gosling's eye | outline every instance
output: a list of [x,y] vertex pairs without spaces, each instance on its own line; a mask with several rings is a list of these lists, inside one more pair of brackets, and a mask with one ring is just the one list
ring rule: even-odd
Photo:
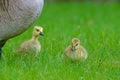
[[39,30],[40,29],[36,29],[37,33]]
[[75,45],[78,46],[78,44]]

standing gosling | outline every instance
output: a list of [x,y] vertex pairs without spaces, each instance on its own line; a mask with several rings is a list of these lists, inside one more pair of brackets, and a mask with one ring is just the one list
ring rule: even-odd
[[64,53],[64,58],[68,61],[78,62],[85,61],[87,58],[88,54],[86,50],[83,46],[80,45],[80,40],[77,38],[73,38],[72,40],[72,44],[67,47]]
[[33,30],[32,38],[29,40],[24,42],[19,46],[18,51],[19,54],[23,54],[27,53],[28,54],[37,56],[41,49],[41,45],[38,39],[39,35],[43,35],[43,28],[40,26],[35,26]]

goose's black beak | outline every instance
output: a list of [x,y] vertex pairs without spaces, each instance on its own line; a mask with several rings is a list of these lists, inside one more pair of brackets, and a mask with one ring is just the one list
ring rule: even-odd
[[74,51],[75,51],[75,46],[72,46],[71,50]]
[[42,32],[40,32],[40,35],[44,36],[44,33]]

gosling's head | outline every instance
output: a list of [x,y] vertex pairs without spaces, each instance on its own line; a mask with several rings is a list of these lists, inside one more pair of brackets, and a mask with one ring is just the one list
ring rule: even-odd
[[77,49],[78,49],[78,48],[80,44],[80,40],[77,38],[73,38],[72,41],[72,45],[71,50],[74,51]]
[[43,33],[43,28],[40,26],[35,26],[33,30],[33,36],[38,37],[39,35],[43,35],[41,36],[45,35]]

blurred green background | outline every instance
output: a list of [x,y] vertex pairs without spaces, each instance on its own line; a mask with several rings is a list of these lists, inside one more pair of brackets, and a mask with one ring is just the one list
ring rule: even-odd
[[87,1],[92,2],[120,2],[120,0],[45,0],[45,2],[83,2]]
[[[7,42],[3,49],[3,57],[1,62],[0,63],[0,80],[120,80],[120,33],[119,35],[120,29],[120,4],[118,3],[120,0],[45,0],[45,3],[44,8],[41,15],[37,21],[26,31],[22,34],[18,36],[7,41]],[[21,57],[17,55],[15,51],[17,47],[18,47],[20,43],[31,38],[32,30],[35,25],[39,25],[43,26],[44,30],[44,36],[39,38],[39,40],[42,46],[41,51],[38,57],[32,58],[28,56],[25,56]],[[85,47],[88,52],[88,59],[83,63],[77,64],[66,62],[65,61],[63,57],[64,51],[67,46],[71,43],[71,39],[73,38],[76,37],[80,39],[81,43],[81,45]],[[70,2],[71,1],[80,1],[78,2]],[[90,2],[82,2],[84,1],[92,1]],[[64,3],[64,2],[61,1],[69,1]],[[55,3],[58,2],[60,1],[62,2],[59,3]],[[97,4],[100,2],[101,2],[101,4]],[[94,2],[97,2],[95,5]]]

